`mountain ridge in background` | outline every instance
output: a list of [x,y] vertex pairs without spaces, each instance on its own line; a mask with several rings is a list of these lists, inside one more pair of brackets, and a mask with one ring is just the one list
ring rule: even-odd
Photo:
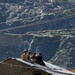
[[[67,1],[61,0],[42,0],[16,0],[12,1],[14,0],[7,1],[9,0],[3,1],[5,0],[0,0],[0,57],[1,61],[7,58],[12,57],[20,57],[20,56],[23,52],[24,49],[28,49],[30,47],[30,43],[31,44],[31,48],[29,49],[33,52],[37,52],[38,53],[39,51],[43,53],[43,59],[54,64],[67,68],[75,68],[75,60],[74,56],[75,50],[75,20],[75,5],[74,0],[65,0]],[[31,43],[33,41],[32,45]]]

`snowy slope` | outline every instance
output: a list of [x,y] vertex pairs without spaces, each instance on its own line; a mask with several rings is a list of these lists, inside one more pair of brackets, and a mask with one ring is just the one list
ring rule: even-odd
[[33,67],[37,67],[39,69],[44,71],[53,75],[75,75],[75,73],[73,73],[65,69],[52,64],[48,63],[45,61],[43,62],[47,65],[45,66],[40,65],[36,63],[34,63],[34,64],[23,60],[19,58],[16,58],[16,60],[17,60],[24,63],[29,65]]
[[61,73],[58,75],[62,74],[60,75],[65,74],[63,75],[71,74],[75,75],[75,73],[73,73],[69,71],[64,68],[62,68],[58,66],[51,64],[47,62],[45,62],[46,66],[51,69],[55,72]]

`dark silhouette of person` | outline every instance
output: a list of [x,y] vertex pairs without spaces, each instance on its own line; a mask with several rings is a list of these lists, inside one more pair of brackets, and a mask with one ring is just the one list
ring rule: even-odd
[[42,53],[38,53],[38,56],[36,58],[36,63],[41,64],[39,65],[44,65],[45,67],[45,64],[42,59]]

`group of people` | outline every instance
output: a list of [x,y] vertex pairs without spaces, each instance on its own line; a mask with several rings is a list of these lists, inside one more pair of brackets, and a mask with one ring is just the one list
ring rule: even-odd
[[46,66],[45,65],[42,59],[42,53],[38,53],[38,55],[35,54],[37,53],[32,53],[27,50],[25,50],[21,57],[23,60],[34,63],[38,63],[38,64],[42,65]]

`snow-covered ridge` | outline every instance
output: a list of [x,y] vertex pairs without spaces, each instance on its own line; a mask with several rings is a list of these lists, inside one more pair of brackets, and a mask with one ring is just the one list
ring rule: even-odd
[[34,64],[23,60],[19,58],[16,58],[16,60],[17,60],[24,63],[29,65],[33,67],[37,67],[38,69],[42,69],[42,70],[52,74],[53,75],[75,75],[75,73],[73,73],[63,68],[57,66],[49,63],[45,61],[44,62],[46,66],[38,65],[40,64],[34,63]]

